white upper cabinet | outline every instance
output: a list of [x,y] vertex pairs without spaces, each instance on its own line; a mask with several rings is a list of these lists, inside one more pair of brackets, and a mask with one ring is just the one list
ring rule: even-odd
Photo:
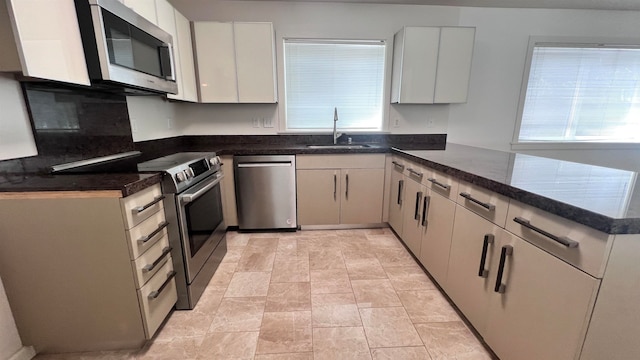
[[191,28],[189,20],[175,9],[175,17],[177,37],[177,46],[174,42],[174,48],[179,55],[180,61],[180,69],[178,73],[179,77],[179,92],[178,97],[182,100],[193,102],[197,102],[197,89],[191,32]]
[[392,92],[391,99],[392,103],[405,104],[462,103],[467,101],[468,86],[475,33],[475,28],[465,27],[405,27],[394,35],[393,71],[392,78]]
[[24,76],[84,85],[90,85],[88,73],[73,0],[8,0],[0,3],[0,39],[4,45],[0,57],[0,71],[22,72]]
[[158,22],[158,15],[156,9],[156,0],[124,0],[123,3],[128,7],[134,10],[138,14],[146,19],[152,23],[160,26]]
[[191,36],[189,21],[180,13],[166,0],[156,0],[157,25],[172,36],[173,42],[173,53],[175,74],[178,90],[178,94],[167,94],[167,98],[178,100],[197,101],[195,83],[195,66],[193,60]]
[[195,52],[198,66],[197,71],[200,101],[204,103],[277,103],[274,31],[271,23],[254,23],[236,22],[232,23],[210,22],[194,22]]

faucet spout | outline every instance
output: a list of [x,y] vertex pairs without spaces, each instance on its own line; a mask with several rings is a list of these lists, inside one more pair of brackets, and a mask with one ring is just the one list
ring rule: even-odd
[[337,133],[337,124],[338,120],[337,107],[334,107],[334,117],[333,122],[334,120],[333,127],[333,143],[334,145],[337,144],[337,139],[342,135],[341,133]]

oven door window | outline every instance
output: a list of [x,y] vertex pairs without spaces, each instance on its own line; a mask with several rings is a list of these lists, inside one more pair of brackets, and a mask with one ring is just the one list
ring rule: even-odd
[[184,205],[186,227],[191,257],[193,257],[213,233],[223,220],[220,185],[218,184],[201,196],[189,203]]
[[163,42],[157,39],[102,8],[103,21],[110,63],[162,78],[166,71],[166,63],[165,59],[168,55],[168,49]]

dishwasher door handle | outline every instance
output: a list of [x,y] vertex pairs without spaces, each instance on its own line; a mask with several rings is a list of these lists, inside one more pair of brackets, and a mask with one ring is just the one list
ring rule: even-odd
[[263,162],[261,163],[238,163],[237,166],[239,168],[251,168],[270,167],[289,167],[293,166],[291,162]]

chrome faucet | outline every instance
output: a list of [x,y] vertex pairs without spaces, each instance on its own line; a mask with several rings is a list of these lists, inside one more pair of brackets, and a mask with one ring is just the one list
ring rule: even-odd
[[341,135],[342,137],[342,133],[337,133],[337,124],[338,120],[337,107],[335,107],[334,110],[334,117],[333,122],[334,120],[333,127],[333,143],[334,145],[337,144],[337,140]]

